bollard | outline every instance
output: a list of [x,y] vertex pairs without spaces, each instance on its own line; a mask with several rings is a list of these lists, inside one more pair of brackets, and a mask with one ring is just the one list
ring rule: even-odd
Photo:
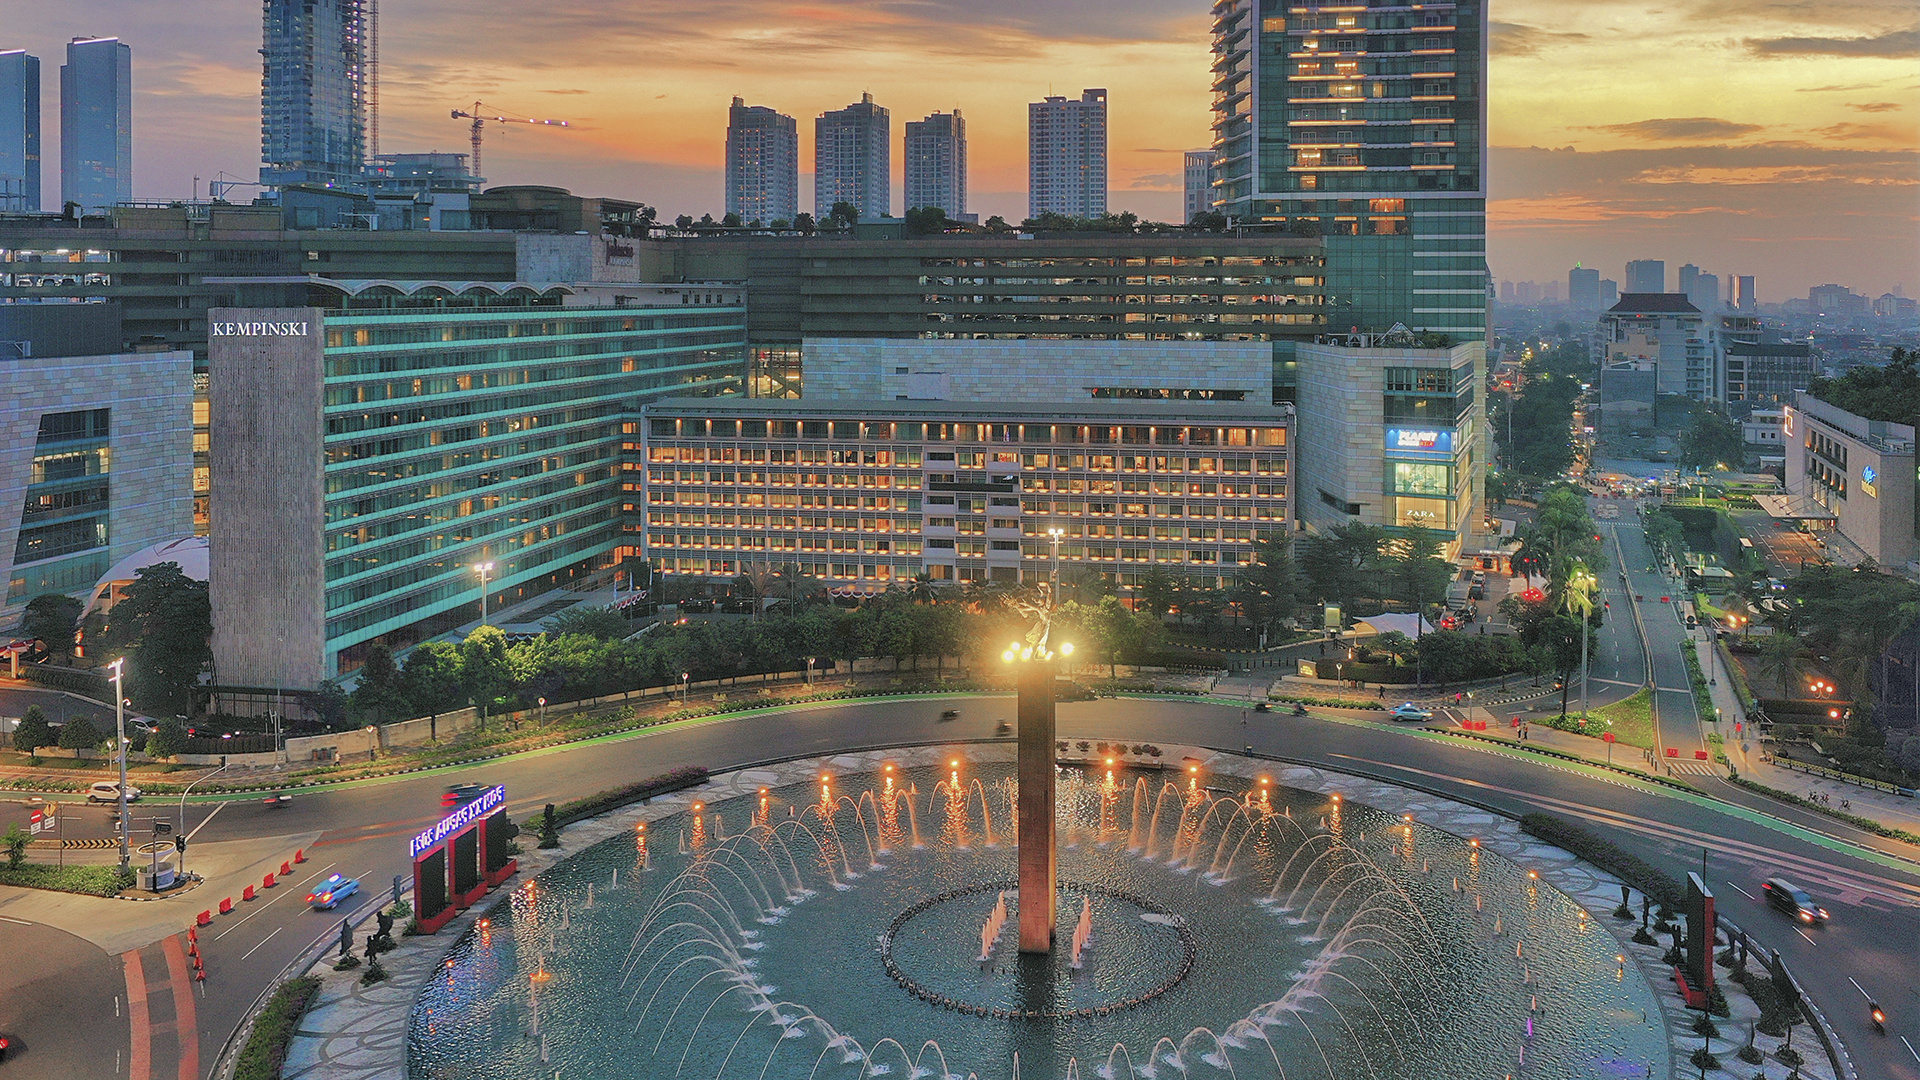
[[233,907],[233,902],[231,898],[223,898],[218,907],[218,913],[223,915],[232,913]]
[[275,887],[276,882],[274,873],[268,873],[263,877],[262,887],[268,889]]
[[293,872],[289,862],[283,860],[279,873],[281,877],[291,876]]
[[253,886],[249,885],[244,888],[242,895],[242,901],[252,901],[255,897],[255,890]]
[[303,849],[297,849],[293,861],[294,864],[300,864],[306,862]]

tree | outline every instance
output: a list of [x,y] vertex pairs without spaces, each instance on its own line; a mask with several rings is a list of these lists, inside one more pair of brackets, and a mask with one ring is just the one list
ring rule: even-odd
[[403,715],[408,711],[404,693],[400,690],[400,676],[391,651],[385,644],[377,642],[370,646],[362,665],[358,684],[350,697],[350,703],[356,714],[377,724],[407,718]]
[[13,735],[14,750],[31,755],[37,749],[55,744],[55,736],[46,719],[43,709],[38,705],[31,705],[26,710]]
[[28,602],[23,613],[22,628],[26,638],[41,640],[51,654],[69,659],[73,651],[75,630],[82,608],[80,600],[60,593],[46,593],[35,597]]
[[1414,606],[1416,611],[1424,616],[1429,606],[1444,601],[1447,587],[1454,577],[1453,565],[1439,555],[1442,548],[1441,534],[1434,530],[1418,529],[1393,542],[1392,570],[1400,598]]
[[497,708],[514,687],[513,674],[504,633],[496,626],[480,626],[465,638],[459,646],[459,677],[462,690],[485,713]]
[[834,228],[843,230],[851,228],[859,219],[859,209],[851,202],[844,200],[834,202],[829,213],[829,220]]
[[1196,212],[1188,221],[1189,228],[1197,231],[1218,232],[1224,231],[1228,226],[1228,218],[1223,214],[1208,210],[1202,210]]
[[1251,560],[1240,573],[1234,601],[1256,626],[1265,628],[1276,622],[1291,618],[1299,606],[1301,583],[1291,544],[1285,537],[1267,537],[1255,541],[1251,553]]
[[449,642],[425,642],[415,647],[408,655],[400,671],[399,688],[408,703],[412,715],[438,714],[459,708],[466,700],[460,680],[460,660],[458,648]]
[[812,235],[816,229],[815,219],[808,213],[802,212],[795,215],[793,223],[794,230],[804,235]]
[[4,834],[0,834],[0,849],[5,851],[8,870],[17,870],[24,860],[31,837],[30,833],[21,829],[18,823],[11,823]]
[[104,739],[91,722],[85,717],[76,716],[70,719],[61,727],[57,742],[59,748],[77,750],[90,750],[99,746]]
[[145,751],[151,757],[157,759],[170,758],[184,751],[187,745],[187,736],[185,728],[178,720],[168,719],[160,722],[148,740]]
[[633,631],[626,617],[609,607],[586,606],[566,609],[543,624],[543,631],[554,636],[581,634],[600,640],[609,641],[623,639]]
[[675,227],[683,231],[690,230],[694,223],[694,219],[689,215],[685,214],[681,214],[675,218]]
[[1347,610],[1357,597],[1382,595],[1378,579],[1382,543],[1388,534],[1380,526],[1358,523],[1348,523],[1334,527],[1323,534],[1310,537],[1303,543],[1299,556],[1299,564],[1313,591],[1320,599],[1338,601]]
[[995,214],[988,217],[982,224],[985,229],[995,232],[1008,232],[1013,231],[1013,227],[1000,215]]
[[721,221],[722,226],[728,228],[739,228],[742,224],[742,220],[739,214],[733,211],[726,212]]
[[1758,664],[1759,674],[1774,678],[1783,699],[1790,696],[1790,684],[1797,682],[1799,671],[1799,657],[1802,645],[1794,634],[1778,631],[1770,636],[1762,647]]
[[1139,586],[1140,600],[1146,611],[1157,619],[1163,617],[1174,605],[1177,583],[1162,563],[1154,563],[1143,575]]
[[944,233],[954,224],[948,217],[944,209],[936,206],[909,208],[904,213],[905,228],[909,235],[917,236]]
[[1705,403],[1696,403],[1690,425],[1681,440],[1681,462],[1684,467],[1703,470],[1723,466],[1738,469],[1745,461],[1745,444],[1740,425],[1718,407]]
[[173,561],[140,568],[125,597],[111,612],[107,633],[109,647],[125,649],[128,655],[129,695],[144,711],[165,715],[192,714],[200,678],[212,659],[210,647],[211,620],[207,584],[189,579]]
[[1557,611],[1548,600],[1525,602],[1509,596],[1511,603],[1503,602],[1503,611],[1507,611],[1518,632],[1522,644],[1538,658],[1540,669],[1554,671],[1561,680],[1561,716],[1566,715],[1568,693],[1572,682],[1571,675],[1580,662],[1583,623],[1580,619]]
[[1497,508],[1503,507],[1514,492],[1514,485],[1510,474],[1489,465],[1486,470],[1485,487],[1485,497],[1490,507]]

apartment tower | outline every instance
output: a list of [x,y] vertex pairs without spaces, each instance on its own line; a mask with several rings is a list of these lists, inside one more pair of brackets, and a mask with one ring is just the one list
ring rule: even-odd
[[938,207],[950,218],[957,219],[967,212],[967,142],[964,118],[957,108],[950,114],[934,112],[922,120],[907,122],[904,146],[904,209]]
[[1055,95],[1029,105],[1029,213],[1033,218],[1047,213],[1086,218],[1099,218],[1107,213],[1107,90],[1086,89],[1078,100]]
[[367,154],[368,85],[367,70],[369,38],[365,0],[264,0],[262,103],[262,183],[270,185],[310,184],[323,186],[359,183]]
[[798,205],[798,143],[796,119],[764,106],[748,106],[738,95],[732,99],[727,136],[725,209],[746,221],[790,221],[796,216]]
[[874,103],[871,93],[863,93],[861,100],[842,109],[823,113],[816,120],[815,169],[816,218],[825,219],[837,202],[851,203],[857,210],[861,221],[890,217],[890,111]]
[[0,51],[0,212],[32,212],[41,210],[41,155],[40,60],[22,50]]

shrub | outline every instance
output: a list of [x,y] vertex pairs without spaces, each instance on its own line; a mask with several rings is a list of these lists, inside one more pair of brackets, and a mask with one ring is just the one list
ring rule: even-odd
[[557,830],[555,805],[550,803],[545,805],[539,832],[538,848],[546,849],[559,847],[559,840]]
[[31,834],[22,829],[15,823],[10,825],[5,833],[0,835],[0,849],[5,851],[8,871],[17,870],[24,860],[27,847],[31,840]]
[[233,1080],[278,1080],[290,1040],[298,1021],[320,988],[321,980],[314,976],[304,976],[285,983],[274,993],[260,1013],[236,1062]]
[[386,914],[397,919],[411,917],[413,910],[409,901],[402,899],[391,904],[386,910]]
[[362,964],[360,958],[348,952],[338,957],[332,969],[336,971],[345,971],[357,968]]
[[1712,1054],[1706,1046],[1702,1046],[1694,1051],[1689,1060],[1692,1065],[1703,1070],[1719,1069],[1719,1062],[1716,1056]]
[[114,866],[53,866],[24,863],[15,868],[0,869],[0,884],[107,897],[113,896],[134,884],[135,876],[131,870],[123,872]]
[[1522,831],[1562,848],[1611,873],[1645,893],[1663,906],[1679,907],[1684,895],[1679,882],[1670,875],[1595,834],[1583,826],[1548,814],[1535,812],[1523,815],[1520,820]]
[[1706,1016],[1700,1016],[1693,1022],[1692,1029],[1695,1034],[1704,1038],[1716,1038],[1720,1036],[1720,1031],[1710,1018]]
[[1790,1067],[1797,1068],[1804,1063],[1804,1057],[1796,1050],[1791,1047],[1782,1047],[1775,1053],[1775,1057],[1782,1063]]
[[32,755],[35,750],[55,743],[54,733],[46,721],[43,709],[37,704],[27,708],[13,735],[13,745],[16,750]]
[[[704,767],[692,766],[679,769],[630,785],[604,791],[559,805],[554,815],[555,827],[562,826],[649,798],[698,785],[706,779],[708,772]],[[543,824],[542,846],[546,846]]]
[[1707,996],[1707,1010],[1711,1015],[1726,1018],[1730,1018],[1730,1008],[1724,993],[1717,983],[1709,989]]
[[1749,1045],[1741,1048],[1736,1055],[1743,1062],[1755,1065],[1764,1064],[1764,1055],[1756,1047]]
[[367,969],[362,975],[359,981],[362,986],[369,986],[387,980],[389,975],[380,964],[376,956],[369,960]]

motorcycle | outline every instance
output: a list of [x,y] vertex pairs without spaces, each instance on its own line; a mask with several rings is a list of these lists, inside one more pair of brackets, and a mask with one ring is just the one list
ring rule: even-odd
[[1005,721],[1000,721],[996,727],[996,735],[1003,736],[1008,735],[1012,733],[1012,727],[1010,723]]
[[283,792],[271,794],[261,800],[264,805],[270,808],[280,809],[286,807],[292,800],[292,796]]
[[1292,711],[1292,715],[1297,716],[1304,716],[1308,714],[1308,711],[1304,704],[1296,703]]
[[1877,1002],[1870,1002],[1870,1012],[1872,1025],[1877,1034],[1885,1035],[1885,1027],[1886,1015]]

